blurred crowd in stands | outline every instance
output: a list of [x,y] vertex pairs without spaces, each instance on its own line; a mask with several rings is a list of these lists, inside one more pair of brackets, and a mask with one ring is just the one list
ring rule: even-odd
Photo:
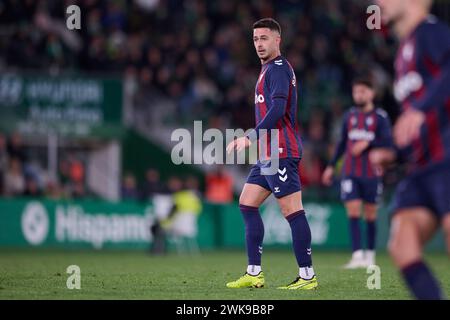
[[7,136],[0,132],[0,196],[9,197],[29,196],[32,197],[44,196],[51,199],[66,199],[70,198],[74,199],[88,196],[89,194],[86,189],[85,174],[85,165],[79,157],[69,153],[61,157],[59,164],[58,173],[52,177],[47,169],[47,165],[40,162],[38,157],[32,155],[31,148],[23,145],[23,139],[21,135],[17,133]]
[[[247,129],[254,126],[254,85],[260,69],[260,63],[254,51],[252,39],[252,23],[263,17],[273,17],[280,22],[282,29],[282,53],[294,67],[300,86],[299,117],[304,145],[303,185],[319,185],[321,173],[327,163],[331,150],[337,139],[342,115],[351,105],[351,80],[356,75],[370,71],[379,87],[379,103],[395,118],[397,109],[390,88],[395,43],[386,30],[368,30],[366,9],[370,2],[358,0],[337,1],[333,0],[286,0],[282,1],[252,0],[248,1],[228,0],[207,1],[203,0],[77,0],[63,1],[3,0],[0,5],[0,22],[3,35],[0,39],[1,63],[11,68],[43,70],[53,73],[72,71],[79,72],[114,73],[123,75],[136,103],[140,103],[154,93],[166,96],[177,104],[177,112],[171,120],[176,125],[187,125],[194,120],[204,120],[210,127]],[[66,9],[72,3],[81,7],[81,30],[70,31],[65,27]],[[125,176],[123,195],[127,197],[138,197],[129,187],[136,184],[132,176]]]

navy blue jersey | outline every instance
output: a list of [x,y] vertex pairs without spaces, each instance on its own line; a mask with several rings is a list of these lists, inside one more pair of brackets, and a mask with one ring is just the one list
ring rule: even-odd
[[[255,89],[255,108],[256,130],[261,129],[268,129],[267,140],[266,153],[260,155],[261,159],[270,159],[270,144],[271,140],[270,129],[279,129],[278,143],[279,149],[279,158],[301,158],[302,151],[302,147],[297,118],[297,86],[295,74],[288,61],[283,56],[279,56],[263,65]],[[260,135],[255,136],[251,141]]]
[[400,45],[395,63],[396,77],[394,88],[396,99],[401,103],[403,111],[411,108],[415,108],[424,112],[426,116],[425,124],[421,127],[420,135],[409,147],[402,151],[412,166],[412,171],[450,159],[450,33],[450,28],[433,16],[429,16],[426,20],[421,23]]
[[[341,131],[341,136],[330,165],[334,166],[343,154],[344,156],[344,161],[342,174],[346,177],[355,177],[372,178],[376,176],[373,168],[369,160],[368,155],[371,148],[380,147],[385,147],[389,148],[393,146],[391,127],[390,121],[385,111],[378,108],[366,113],[360,110],[355,106],[345,113]],[[369,141],[369,147],[361,155],[356,157],[351,154],[351,150],[357,141]]]

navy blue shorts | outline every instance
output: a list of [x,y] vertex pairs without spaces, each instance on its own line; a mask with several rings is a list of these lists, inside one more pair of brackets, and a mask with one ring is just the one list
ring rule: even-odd
[[394,214],[402,209],[417,207],[425,207],[432,211],[435,216],[440,220],[445,216],[443,215],[450,213],[450,160],[430,167],[420,172],[413,173],[402,180],[397,187],[390,208],[391,213]]
[[265,175],[261,174],[261,164],[256,164],[252,167],[247,179],[247,183],[252,184],[256,184],[272,192],[276,198],[281,198],[285,196],[296,192],[301,191],[300,174],[299,170],[300,160],[299,158],[281,158],[279,162],[277,173],[272,175]]
[[343,177],[341,181],[341,200],[344,202],[354,200],[361,200],[367,203],[376,204],[379,202],[381,194],[382,194],[383,186],[381,179],[377,178],[348,177]]

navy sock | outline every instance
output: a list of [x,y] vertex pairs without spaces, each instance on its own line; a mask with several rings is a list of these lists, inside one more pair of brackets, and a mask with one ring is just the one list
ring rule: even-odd
[[259,213],[259,208],[242,205],[239,205],[239,207],[243,216],[245,225],[246,242],[248,259],[248,265],[261,265],[262,246],[264,235],[264,227],[262,219]]
[[367,229],[367,249],[370,250],[375,250],[376,236],[376,221],[367,221],[367,225],[366,223]]
[[417,299],[426,300],[435,300],[444,299],[437,281],[433,275],[424,262],[418,261],[402,269],[403,276],[407,283],[410,290]]
[[311,250],[311,233],[309,225],[306,216],[304,209],[291,214],[289,214],[286,218],[290,225],[291,229],[293,243],[293,247],[294,251],[299,267],[312,267]]
[[351,218],[349,219],[350,223],[350,228],[351,238],[352,248],[353,252],[354,252],[361,249],[361,235],[359,218]]

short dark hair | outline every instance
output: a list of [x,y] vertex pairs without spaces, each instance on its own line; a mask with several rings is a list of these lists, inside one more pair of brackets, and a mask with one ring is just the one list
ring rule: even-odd
[[352,86],[359,85],[363,85],[371,89],[375,89],[375,87],[372,79],[368,76],[359,76],[354,79],[352,83]]
[[253,24],[253,29],[262,28],[267,28],[273,31],[275,31],[279,33],[281,36],[281,29],[280,25],[277,21],[272,18],[264,18],[257,21]]

